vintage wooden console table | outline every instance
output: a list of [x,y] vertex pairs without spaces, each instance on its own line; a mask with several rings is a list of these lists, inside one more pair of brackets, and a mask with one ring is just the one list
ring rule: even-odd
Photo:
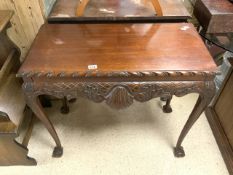
[[[60,98],[66,97],[68,99],[79,97],[84,97],[98,103],[105,101],[107,105],[113,108],[118,109],[129,107],[134,101],[145,102],[157,97],[164,97],[169,100],[173,95],[180,97],[190,93],[196,93],[200,94],[199,98],[180,135],[174,151],[175,156],[180,157],[184,156],[185,154],[181,144],[184,138],[192,126],[209,103],[215,92],[215,86],[213,80],[216,73],[216,66],[201,39],[192,24],[182,23],[164,24],[69,24],[64,25],[60,24],[46,24],[41,28],[29,53],[18,73],[18,77],[22,77],[24,81],[23,88],[28,105],[36,115],[43,123],[57,144],[52,155],[59,158],[63,153],[63,149],[58,136],[51,122],[44,112],[38,99],[39,95],[51,95]],[[170,106],[169,101],[165,106],[165,112]]]

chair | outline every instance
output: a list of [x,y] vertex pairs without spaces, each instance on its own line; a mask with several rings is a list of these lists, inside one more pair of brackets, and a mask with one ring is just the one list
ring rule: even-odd
[[[90,0],[79,0],[78,6],[77,8],[76,15],[79,17],[83,16],[84,12],[89,1]],[[162,10],[162,9],[158,0],[151,0],[151,2],[156,12],[157,16],[161,16],[163,15]],[[149,0],[144,0],[147,1]]]

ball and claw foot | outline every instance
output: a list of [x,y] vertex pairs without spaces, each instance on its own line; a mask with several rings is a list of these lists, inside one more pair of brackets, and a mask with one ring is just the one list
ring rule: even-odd
[[172,111],[172,109],[170,105],[164,105],[163,108],[163,112],[166,113],[171,113]]
[[68,114],[69,112],[69,107],[65,106],[63,106],[60,108],[60,112],[63,114]]
[[55,147],[53,153],[52,157],[57,158],[61,157],[63,154],[63,147],[57,147],[59,146]]
[[184,150],[182,146],[178,147],[175,147],[174,150],[174,156],[178,158],[186,156],[185,155],[185,154]]

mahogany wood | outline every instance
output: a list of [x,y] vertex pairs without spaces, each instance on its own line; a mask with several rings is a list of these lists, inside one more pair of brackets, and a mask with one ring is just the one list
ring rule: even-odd
[[[105,101],[110,107],[117,109],[125,108],[131,105],[134,101],[145,102],[153,98],[160,97],[167,99],[171,99],[173,95],[180,97],[190,93],[198,93],[200,96],[196,105],[181,133],[174,151],[175,156],[180,157],[184,156],[184,151],[181,145],[184,138],[192,126],[209,103],[215,92],[215,88],[213,80],[216,73],[216,66],[193,25],[185,23],[174,23],[172,24],[80,24],[70,24],[64,25],[60,24],[45,24],[41,29],[37,36],[33,45],[26,59],[18,72],[18,76],[24,79],[23,89],[26,99],[28,105],[49,131],[56,143],[53,156],[60,157],[63,150],[58,136],[51,122],[44,112],[38,99],[39,95],[51,95],[63,99],[63,98],[72,99],[78,97],[84,97],[98,103]],[[168,100],[167,106],[170,105]]]

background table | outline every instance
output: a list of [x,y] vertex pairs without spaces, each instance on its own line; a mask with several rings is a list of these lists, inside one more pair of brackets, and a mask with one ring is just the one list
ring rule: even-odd
[[57,0],[57,1],[52,10],[47,20],[51,23],[61,23],[61,22],[65,23],[76,22],[74,23],[81,22],[91,22],[95,23],[102,22],[160,22],[164,21],[169,22],[183,22],[192,17],[188,12],[185,7],[180,0],[159,0],[162,12],[162,16],[156,16],[157,13],[153,7],[150,1],[126,0],[111,1],[107,0],[92,0],[88,3],[85,11],[83,16],[78,17],[76,13],[79,2],[79,0]]

